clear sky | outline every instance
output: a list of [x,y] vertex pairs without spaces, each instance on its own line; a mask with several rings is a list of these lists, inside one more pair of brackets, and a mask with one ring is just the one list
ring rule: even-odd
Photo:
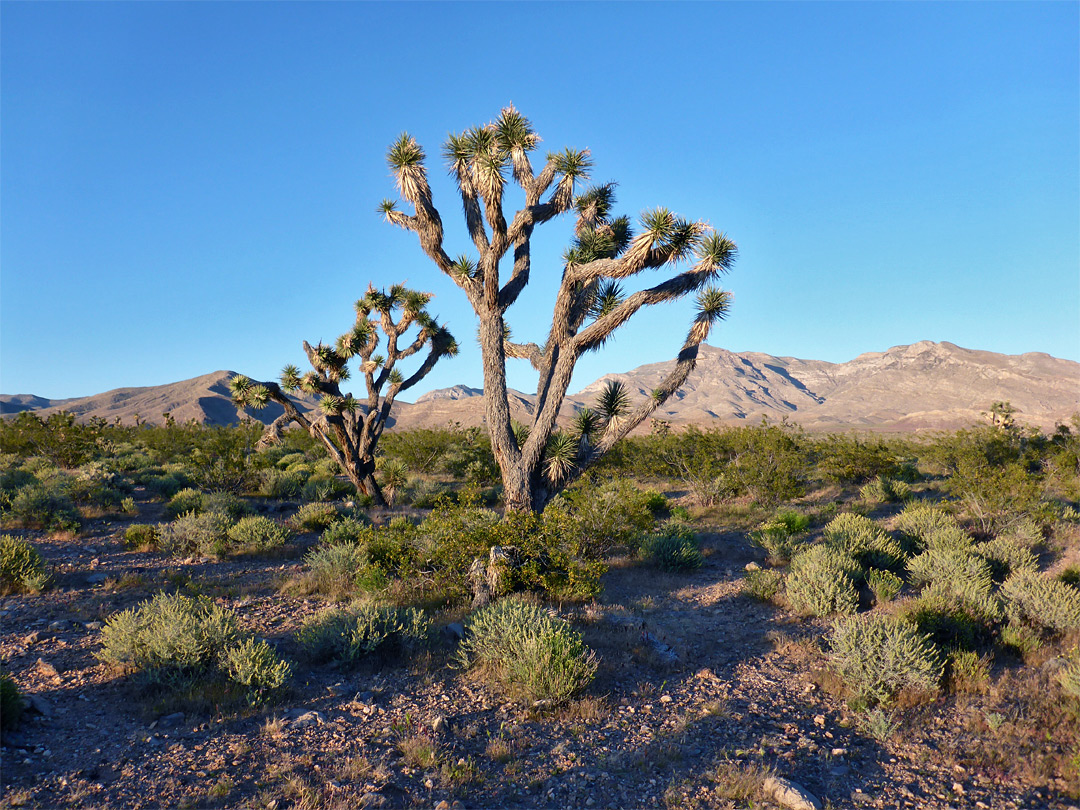
[[[368,286],[400,282],[437,293],[431,309],[458,335],[463,350],[402,399],[452,384],[482,385],[474,318],[460,293],[423,256],[413,236],[383,222],[375,210],[381,198],[397,196],[384,157],[387,144],[406,129],[424,144],[452,256],[469,248],[456,198],[439,155],[445,135],[491,120],[510,101],[532,121],[546,148],[589,147],[595,160],[594,181],[617,180],[621,213],[662,205],[723,230],[739,244],[740,260],[723,285],[734,292],[734,310],[708,342],[729,349],[834,361],[925,339],[1011,354],[1038,351],[1080,361],[1080,3],[426,3],[2,2],[0,17],[0,391],[58,398],[95,394],[115,387],[164,384],[225,368],[272,380],[286,362],[304,366],[301,341],[332,340],[352,325],[352,303]],[[603,374],[674,357],[692,314],[686,302],[639,314],[606,349],[581,361],[571,392]],[[515,338],[542,341],[571,223],[567,219],[537,230],[531,288],[510,313]],[[509,381],[524,391],[535,383],[522,360]]]

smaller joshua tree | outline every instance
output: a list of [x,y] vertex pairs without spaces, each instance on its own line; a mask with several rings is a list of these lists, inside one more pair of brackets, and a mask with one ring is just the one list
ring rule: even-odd
[[[380,507],[387,503],[375,478],[375,450],[396,397],[423,379],[441,357],[457,354],[457,344],[450,332],[425,310],[433,295],[396,285],[387,292],[369,286],[366,295],[355,303],[357,318],[352,330],[340,336],[334,345],[302,343],[313,370],[302,375],[297,367],[289,364],[283,369],[280,386],[272,382],[259,382],[238,374],[229,383],[235,405],[259,410],[273,401],[283,406],[285,413],[266,428],[262,442],[275,442],[286,425],[293,421],[322,443],[360,493],[370,494]],[[368,395],[366,405],[340,390],[340,384],[351,377],[347,363],[357,357]],[[301,412],[286,394],[301,391],[318,398],[318,412],[310,416]],[[395,367],[397,363],[426,349],[428,353],[421,366],[407,379]],[[399,348],[399,340],[414,326],[419,330],[410,344]],[[385,355],[376,354],[380,341],[380,330],[386,338]]]

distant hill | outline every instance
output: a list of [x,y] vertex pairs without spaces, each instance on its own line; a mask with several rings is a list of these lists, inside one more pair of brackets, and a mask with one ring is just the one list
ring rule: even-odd
[[[1018,421],[1048,429],[1080,410],[1080,364],[1038,353],[1007,355],[965,349],[952,344],[926,341],[861,355],[845,364],[738,352],[702,345],[696,369],[681,390],[653,415],[675,425],[696,424],[704,426],[786,418],[810,430],[866,430],[906,432],[933,429],[952,429],[972,424],[996,401],[1008,400],[1016,410]],[[240,419],[229,399],[228,382],[233,372],[222,371],[163,386],[119,389],[94,396],[53,401],[30,395],[0,396],[0,415],[31,409],[44,416],[64,409],[83,419],[98,416],[134,424],[136,413],[143,422],[162,423],[165,411],[178,421],[232,424]],[[415,403],[395,403],[391,427],[403,428],[480,425],[484,418],[482,391],[460,385],[423,394]],[[620,379],[634,398],[648,396],[671,366],[672,362],[645,365],[625,373],[606,375],[565,400],[562,418],[568,420],[581,407],[592,406],[605,380]],[[524,422],[533,412],[534,397],[511,390],[511,413]],[[248,415],[267,423],[281,413],[280,406],[273,405]],[[313,401],[300,397],[299,408],[309,410]]]

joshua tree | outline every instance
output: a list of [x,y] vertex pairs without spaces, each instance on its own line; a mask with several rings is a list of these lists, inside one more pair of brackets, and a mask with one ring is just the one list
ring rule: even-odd
[[[274,441],[289,422],[295,422],[322,443],[360,492],[370,494],[379,506],[387,503],[374,477],[375,467],[374,453],[397,395],[423,379],[442,356],[457,354],[457,345],[452,335],[425,310],[432,295],[395,285],[388,292],[369,287],[365,296],[355,303],[357,317],[352,330],[340,336],[332,347],[321,343],[313,347],[305,340],[303,346],[313,370],[302,375],[295,365],[287,365],[281,374],[281,384],[254,381],[240,374],[229,382],[235,405],[260,409],[272,400],[283,406],[285,413],[267,428],[263,441]],[[340,383],[349,379],[348,361],[359,358],[359,371],[363,374],[368,396],[366,405],[340,391]],[[309,417],[300,411],[286,393],[300,390],[317,398],[319,414]],[[397,363],[426,349],[428,353],[421,366],[407,379],[395,367]],[[417,332],[409,345],[399,348],[399,340],[415,325]],[[376,355],[380,340],[380,330],[386,338],[385,355]],[[400,309],[400,314],[395,322],[394,313]]]
[[[412,214],[398,209],[396,202],[385,200],[379,208],[388,221],[416,234],[424,253],[464,291],[478,318],[483,362],[486,421],[502,476],[508,510],[538,510],[669,398],[683,384],[695,364],[699,345],[729,309],[730,295],[709,283],[732,266],[737,250],[733,242],[701,222],[686,220],[661,207],[641,214],[641,233],[633,235],[628,217],[612,217],[615,184],[597,185],[575,195],[576,184],[587,179],[591,161],[589,150],[552,152],[537,175],[528,156],[540,142],[528,120],[510,106],[492,123],[449,136],[442,152],[459,189],[466,226],[477,254],[453,259],[443,249],[443,221],[433,203],[421,146],[406,132],[390,147],[387,158],[401,196],[411,205]],[[624,390],[612,388],[594,411],[579,412],[572,435],[558,432],[556,421],[578,359],[585,352],[597,349],[639,309],[697,292],[698,311],[672,370],[648,399],[632,407]],[[532,232],[538,226],[572,209],[578,217],[573,242],[564,255],[564,267],[547,340],[542,345],[512,342],[505,315],[530,281]],[[539,374],[534,417],[527,433],[514,434],[507,397],[506,358],[526,358]],[[659,283],[624,296],[619,283],[651,269],[674,265],[690,259],[690,266]],[[504,189],[511,180],[524,191],[525,203],[508,222],[504,210]],[[501,262],[512,249],[513,260],[508,279],[500,275]]]

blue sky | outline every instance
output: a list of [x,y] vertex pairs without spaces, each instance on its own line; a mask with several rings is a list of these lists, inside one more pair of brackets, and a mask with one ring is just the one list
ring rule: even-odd
[[[486,122],[511,102],[531,119],[546,148],[589,147],[595,160],[594,181],[618,181],[620,213],[662,205],[723,230],[739,244],[741,258],[723,285],[734,292],[734,310],[708,342],[730,349],[835,361],[925,339],[1011,354],[1039,351],[1080,361],[1080,7],[1075,3],[2,3],[0,16],[0,391],[58,398],[171,382],[226,368],[270,380],[285,363],[304,364],[300,341],[332,340],[352,324],[352,303],[368,286],[400,282],[436,293],[432,308],[458,336],[463,350],[403,398],[457,383],[482,385],[473,314],[454,286],[438,275],[410,234],[384,223],[374,209],[395,191],[384,157],[387,145],[405,129],[424,144],[451,254],[468,250],[460,209],[438,153],[447,133]],[[581,360],[572,392],[600,375],[674,357],[692,314],[689,301],[639,314],[603,351]],[[543,340],[571,223],[566,219],[536,231],[532,285],[509,317],[516,338]],[[531,391],[532,375],[522,361],[511,366],[511,386]]]

